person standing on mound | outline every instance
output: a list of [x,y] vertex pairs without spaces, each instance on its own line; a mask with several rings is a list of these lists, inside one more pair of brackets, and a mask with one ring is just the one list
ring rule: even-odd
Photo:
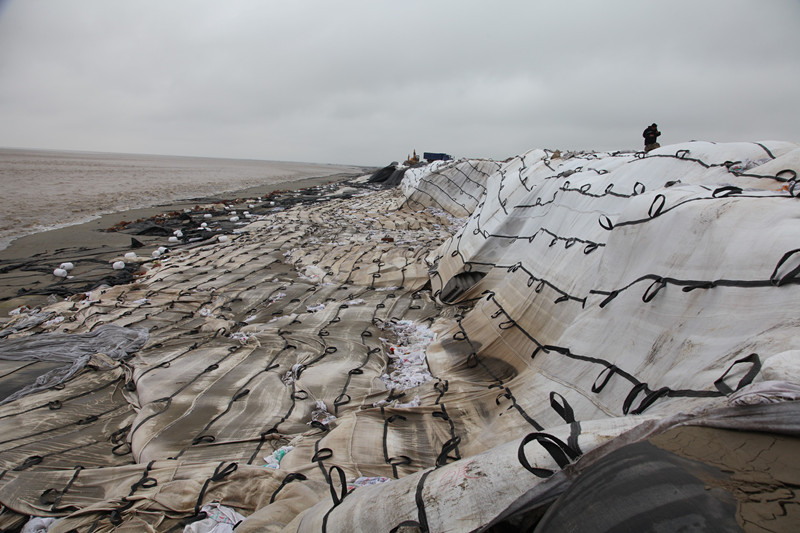
[[657,124],[653,123],[645,129],[643,133],[644,141],[644,151],[647,152],[660,147],[657,141],[658,136],[662,133],[660,133],[657,128]]

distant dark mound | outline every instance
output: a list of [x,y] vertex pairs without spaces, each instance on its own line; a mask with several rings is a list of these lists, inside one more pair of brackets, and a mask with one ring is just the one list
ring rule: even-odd
[[373,183],[382,185],[387,188],[397,187],[402,180],[407,167],[398,168],[396,163],[393,163],[377,171],[369,178],[368,183]]

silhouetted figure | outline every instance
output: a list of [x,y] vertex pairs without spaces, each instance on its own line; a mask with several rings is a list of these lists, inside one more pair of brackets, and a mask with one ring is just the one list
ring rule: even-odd
[[657,128],[657,124],[653,123],[645,129],[643,133],[644,141],[644,149],[646,153],[652,150],[660,147],[660,145],[657,141],[657,137],[661,135]]

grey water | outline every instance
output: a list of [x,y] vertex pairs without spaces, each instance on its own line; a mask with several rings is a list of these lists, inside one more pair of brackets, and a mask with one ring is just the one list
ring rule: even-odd
[[40,231],[86,222],[102,214],[167,204],[173,201],[208,196],[254,187],[346,172],[358,172],[360,167],[329,164],[154,155],[122,154],[0,148],[0,190],[2,194],[2,209],[0,213],[0,249],[4,249],[15,238]]

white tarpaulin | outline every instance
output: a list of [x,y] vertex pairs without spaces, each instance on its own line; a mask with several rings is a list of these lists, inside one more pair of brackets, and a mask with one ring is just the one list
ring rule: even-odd
[[271,212],[246,226],[225,242],[179,248],[160,258],[136,283],[95,291],[80,301],[61,302],[41,311],[64,319],[46,324],[21,318],[5,327],[7,344],[53,332],[76,337],[112,325],[149,332],[149,340],[118,361],[97,354],[106,364],[79,371],[61,387],[31,394],[0,407],[0,502],[7,508],[0,525],[22,523],[30,516],[58,518],[48,531],[170,530],[202,523],[204,506],[216,503],[245,517],[236,531],[478,530],[531,503],[551,500],[600,455],[673,426],[692,424],[798,435],[798,321],[793,304],[800,296],[800,215],[795,178],[800,167],[800,146],[783,142],[721,144],[692,142],[643,153],[565,153],[536,149],[504,162],[463,160],[407,169],[400,189],[364,191],[351,197]]

